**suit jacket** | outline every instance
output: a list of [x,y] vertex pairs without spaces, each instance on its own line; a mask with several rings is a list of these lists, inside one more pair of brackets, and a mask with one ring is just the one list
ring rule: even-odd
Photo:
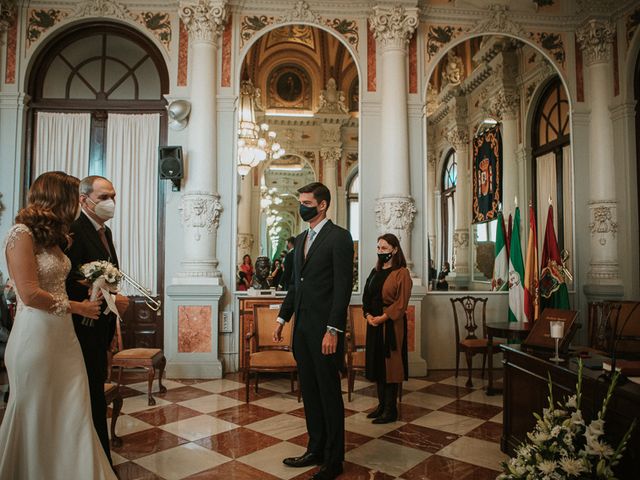
[[[329,325],[345,332],[348,305],[351,297],[353,282],[353,241],[348,231],[334,224],[329,220],[323,227],[311,245],[305,259],[304,248],[308,231],[304,232],[295,239],[293,276],[279,314],[282,319],[289,321],[293,314],[303,322],[312,322],[323,327],[323,333]],[[304,317],[300,316],[300,310],[304,310]],[[294,329],[299,325],[297,320]]]
[[[105,233],[111,252],[107,252],[94,226],[83,211],[80,216],[71,226],[72,244],[65,252],[71,262],[71,271],[66,282],[67,293],[70,300],[82,301],[88,298],[87,286],[77,283],[84,278],[79,271],[80,266],[91,261],[106,260],[119,267],[118,259],[115,250],[110,229],[105,226]],[[109,338],[105,338],[106,348],[109,346],[115,325],[115,314],[110,313],[106,315],[102,314],[95,324],[96,334],[104,333]],[[73,319],[76,326],[81,322],[82,317],[78,315],[73,315]],[[101,325],[109,325],[109,332],[97,327]]]
[[292,249],[286,254],[283,265],[284,266],[284,270],[280,279],[280,286],[282,290],[288,290],[293,276],[292,274],[294,266],[294,261],[295,249]]

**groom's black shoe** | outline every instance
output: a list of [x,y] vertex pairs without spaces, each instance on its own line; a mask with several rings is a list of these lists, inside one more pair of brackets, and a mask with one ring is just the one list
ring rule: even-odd
[[341,462],[334,464],[325,464],[321,467],[319,471],[315,473],[311,480],[332,480],[336,479],[339,475],[343,473],[343,467]]
[[320,455],[309,451],[301,456],[297,457],[289,457],[284,459],[283,462],[287,466],[299,468],[302,467],[306,467],[314,465],[319,465],[323,463],[323,457]]

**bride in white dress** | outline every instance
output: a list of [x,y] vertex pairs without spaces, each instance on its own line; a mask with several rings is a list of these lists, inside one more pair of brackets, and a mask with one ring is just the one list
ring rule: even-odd
[[61,172],[48,172],[37,178],[29,192],[27,207],[20,211],[5,243],[5,252],[10,275],[14,280],[18,301],[17,312],[6,350],[5,359],[9,379],[10,397],[0,428],[0,480],[116,480],[115,476],[93,426],[87,376],[81,349],[73,327],[71,312],[97,319],[100,306],[98,301],[70,302],[66,296],[65,281],[70,269],[70,262],[58,245],[65,243],[71,222],[79,208],[78,179]]

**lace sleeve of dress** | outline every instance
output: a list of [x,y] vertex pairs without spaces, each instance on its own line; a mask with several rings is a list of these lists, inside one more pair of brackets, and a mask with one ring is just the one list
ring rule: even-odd
[[28,226],[21,224],[16,224],[10,229],[5,240],[5,252],[14,248],[16,241],[20,238],[21,234],[27,234],[32,237],[32,233]]
[[49,312],[55,315],[61,316],[64,315],[70,311],[70,306],[69,301],[66,294],[55,294],[51,294],[53,301],[53,303],[49,309]]
[[25,306],[60,314],[66,313],[69,308],[67,298],[56,298],[55,294],[50,293],[42,288],[39,281],[37,263],[32,235],[29,229],[24,225],[16,225],[10,230],[6,244],[6,255],[9,272],[14,281],[17,294]]

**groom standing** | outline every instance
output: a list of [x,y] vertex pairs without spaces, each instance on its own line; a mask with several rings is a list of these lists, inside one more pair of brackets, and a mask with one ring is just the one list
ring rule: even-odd
[[333,480],[342,473],[344,456],[344,407],[341,390],[340,371],[344,361],[344,334],[348,307],[352,290],[353,260],[353,242],[349,232],[331,222],[326,216],[331,200],[330,192],[324,184],[316,182],[299,189],[300,215],[305,222],[309,222],[309,228],[295,239],[293,272],[288,291],[279,313],[278,324],[273,335],[275,341],[281,341],[283,324],[295,314],[293,349],[298,368],[309,440],[306,453],[300,457],[286,458],[282,461],[290,467],[305,467],[318,464],[322,466],[311,480]]
[[[111,182],[104,177],[96,176],[88,176],[80,182],[80,201],[83,212],[71,227],[72,245],[65,253],[69,257],[72,267],[66,283],[69,300],[82,301],[88,297],[87,286],[81,282],[83,278],[79,271],[79,267],[86,263],[99,260],[106,260],[118,267],[118,260],[112,239],[111,230],[104,224],[114,216],[116,192]],[[104,392],[104,383],[107,377],[107,355],[115,330],[116,315],[112,313],[105,315],[104,312],[92,326],[82,325],[82,317],[73,314],[74,326],[82,351],[88,376],[93,422],[96,431],[107,456],[111,462],[106,414],[107,408]],[[117,294],[115,302],[121,316],[128,308],[128,297]]]

